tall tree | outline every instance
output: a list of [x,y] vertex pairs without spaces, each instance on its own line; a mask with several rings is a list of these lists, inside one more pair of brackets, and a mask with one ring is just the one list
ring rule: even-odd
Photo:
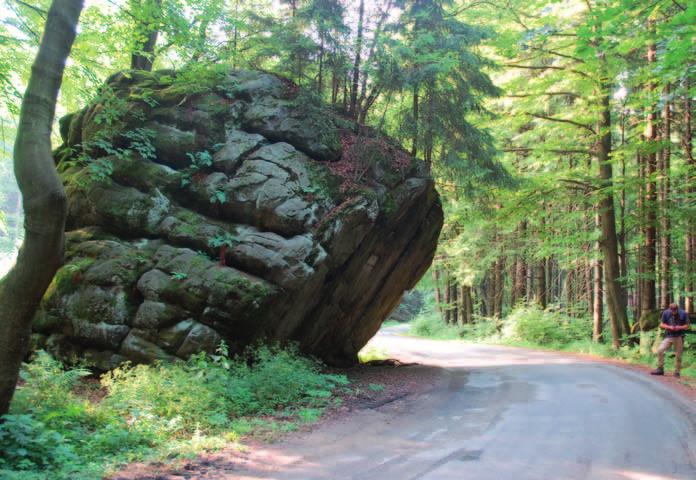
[[66,62],[76,35],[76,28],[83,5],[82,0],[54,0],[47,14],[44,32],[22,104],[14,150],[15,173],[22,195],[25,212],[25,238],[14,267],[0,282],[0,389],[0,415],[7,412],[17,383],[19,368],[28,346],[32,318],[45,291],[63,260],[66,201],[62,183],[57,174],[52,156],[50,137],[57,99]]
[[155,49],[158,39],[161,20],[161,0],[131,0],[131,14],[135,23],[133,39],[135,43],[131,56],[131,69],[151,71],[153,66],[155,54]]
[[357,34],[355,44],[354,60],[352,74],[349,113],[353,118],[357,118],[359,78],[360,78],[361,59],[363,44],[364,21],[365,13],[365,4],[364,0],[360,0],[358,14],[358,19]]
[[[655,309],[656,291],[656,237],[657,233],[656,218],[657,199],[655,178],[657,163],[657,145],[656,106],[652,102],[648,107],[645,129],[646,150],[645,157],[645,177],[643,206],[644,210],[643,224],[642,228],[644,236],[642,266],[642,288],[640,300],[642,312],[649,313]],[[656,60],[656,49],[655,40],[651,38],[648,44],[647,53],[648,64],[654,64]],[[648,85],[648,95],[652,98],[656,86],[651,81]],[[651,21],[648,28],[652,37],[654,29]]]

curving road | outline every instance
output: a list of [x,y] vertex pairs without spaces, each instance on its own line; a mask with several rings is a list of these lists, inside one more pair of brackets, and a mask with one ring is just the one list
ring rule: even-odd
[[342,421],[327,423],[305,436],[256,451],[247,471],[236,471],[229,479],[330,480],[581,480],[696,480],[696,408],[650,377],[609,365],[556,354],[493,346],[485,346],[402,337],[387,329],[372,340],[372,344],[401,360],[421,363],[425,375],[436,374],[435,386],[424,393],[410,396],[375,409],[361,411]]

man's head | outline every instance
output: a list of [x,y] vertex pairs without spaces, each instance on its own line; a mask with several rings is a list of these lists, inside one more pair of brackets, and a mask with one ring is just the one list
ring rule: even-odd
[[670,308],[671,312],[676,313],[678,312],[678,305],[676,303],[671,303],[669,306],[669,310]]

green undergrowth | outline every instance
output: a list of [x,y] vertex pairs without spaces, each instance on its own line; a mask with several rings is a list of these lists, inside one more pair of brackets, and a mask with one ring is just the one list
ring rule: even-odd
[[358,359],[361,364],[365,364],[374,361],[378,361],[385,360],[389,358],[388,352],[381,348],[370,345],[363,348],[358,354]]
[[[544,310],[538,307],[525,305],[516,307],[508,316],[501,320],[477,317],[475,323],[467,325],[449,325],[444,323],[439,313],[431,306],[411,323],[409,334],[422,337],[451,340],[464,340],[479,343],[494,344],[588,354],[600,357],[623,360],[631,363],[654,366],[657,360],[654,351],[657,332],[644,333],[642,339],[636,337],[633,342],[623,341],[624,345],[617,349],[612,348],[611,344],[593,342],[591,336],[592,327],[590,318],[584,317],[571,317],[552,309]],[[682,376],[696,379],[696,346],[692,336],[687,335],[682,363]],[[668,372],[674,369],[674,356],[672,350],[667,354],[665,367]]]
[[99,380],[87,378],[89,371],[78,368],[66,369],[45,352],[40,352],[22,369],[22,383],[18,389],[10,412],[0,425],[0,478],[8,480],[51,479],[96,479],[125,463],[144,460],[169,459],[220,448],[244,435],[271,436],[317,420],[331,403],[341,401],[334,396],[337,388],[348,383],[346,376],[324,373],[323,365],[316,360],[300,356],[296,349],[261,346],[250,351],[241,358],[230,359],[223,344],[217,355],[197,355],[184,362],[132,366],[127,364],[102,376]]

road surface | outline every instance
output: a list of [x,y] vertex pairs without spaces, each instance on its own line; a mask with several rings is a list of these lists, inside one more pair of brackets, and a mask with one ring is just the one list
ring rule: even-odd
[[325,424],[309,434],[254,451],[255,464],[229,477],[241,480],[263,479],[294,480],[540,480],[585,479],[608,480],[696,480],[696,412],[691,404],[648,376],[611,365],[556,354],[503,347],[425,340],[400,336],[387,329],[372,340],[372,344],[398,359],[423,364],[424,374],[436,374],[434,388],[373,409],[362,410],[346,419]]

